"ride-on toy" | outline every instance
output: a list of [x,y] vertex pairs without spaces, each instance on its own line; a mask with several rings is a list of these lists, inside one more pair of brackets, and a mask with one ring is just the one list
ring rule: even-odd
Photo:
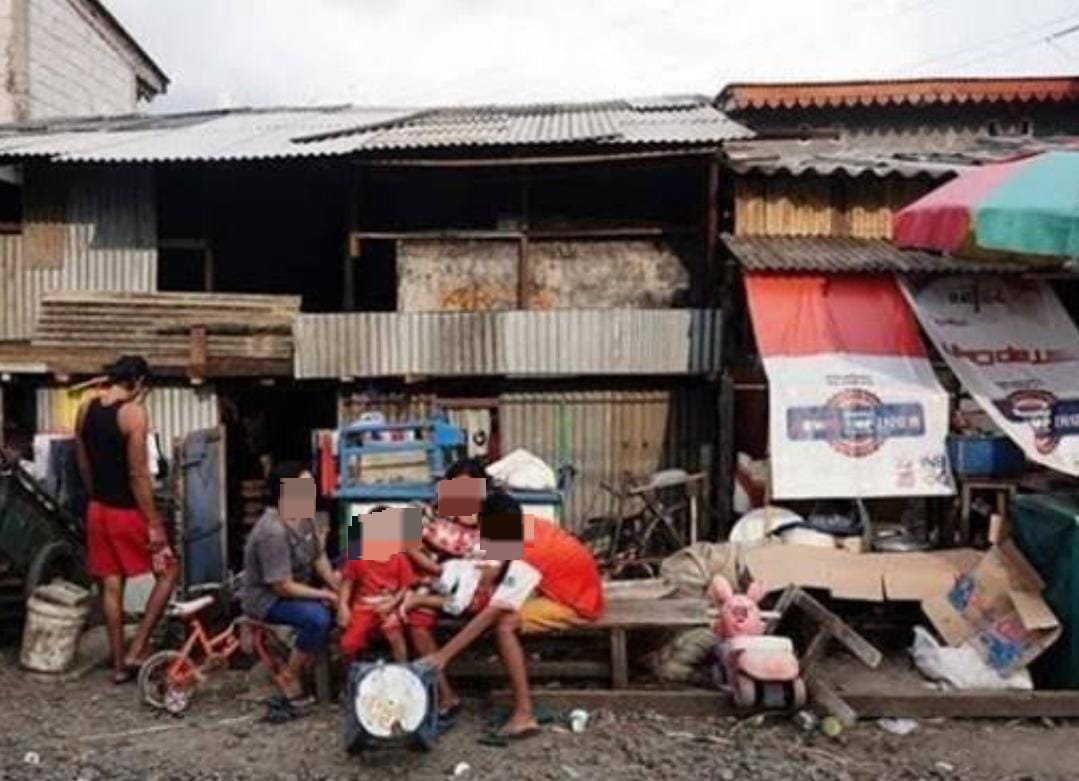
[[745,594],[735,594],[731,585],[722,575],[716,575],[707,592],[718,609],[713,629],[718,639],[716,673],[721,688],[728,690],[738,708],[798,709],[806,703],[806,692],[793,642],[787,637],[764,634],[764,621],[758,603],[765,593],[759,584],[751,582]]

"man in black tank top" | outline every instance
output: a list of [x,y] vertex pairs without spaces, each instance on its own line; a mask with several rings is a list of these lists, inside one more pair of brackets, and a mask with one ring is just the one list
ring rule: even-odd
[[[101,581],[104,613],[113,662],[115,683],[130,680],[146,656],[149,637],[167,605],[178,578],[178,565],[168,545],[164,524],[155,507],[147,451],[149,423],[142,401],[150,375],[146,360],[136,356],[126,356],[107,367],[107,386],[79,409],[76,421],[76,452],[80,474],[90,497],[86,520],[88,567],[90,574]],[[156,581],[135,635],[125,652],[123,638],[123,598],[126,579],[153,571]]]

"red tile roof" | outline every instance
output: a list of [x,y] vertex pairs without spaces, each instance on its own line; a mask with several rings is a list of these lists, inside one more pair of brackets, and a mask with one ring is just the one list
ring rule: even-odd
[[727,85],[716,99],[720,110],[816,108],[868,106],[914,106],[955,103],[1034,102],[1079,102],[1079,76],[1047,77],[914,79],[906,80],[788,83],[738,83]]

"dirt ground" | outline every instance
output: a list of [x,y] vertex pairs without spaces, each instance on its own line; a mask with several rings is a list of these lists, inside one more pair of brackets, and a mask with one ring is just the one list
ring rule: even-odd
[[1079,725],[1020,722],[922,722],[916,732],[903,738],[885,732],[876,722],[867,722],[832,739],[818,733],[803,734],[787,719],[752,720],[671,718],[648,712],[595,712],[585,733],[574,734],[556,720],[540,736],[501,749],[476,743],[486,726],[481,702],[471,702],[461,722],[429,753],[386,748],[353,758],[340,749],[340,707],[326,707],[293,722],[276,726],[260,723],[264,708],[217,692],[196,701],[183,719],[152,713],[136,702],[133,685],[112,686],[104,669],[72,682],[39,681],[20,672],[7,649],[0,664],[0,778],[99,781],[105,779],[443,779],[452,777],[459,762],[470,766],[457,777],[468,779],[697,779],[810,779],[822,781],[856,779],[1075,779],[1079,765]]

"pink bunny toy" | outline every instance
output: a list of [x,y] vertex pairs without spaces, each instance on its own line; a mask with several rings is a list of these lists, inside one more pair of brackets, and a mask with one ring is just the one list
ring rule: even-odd
[[730,691],[737,706],[747,709],[759,705],[766,707],[801,707],[805,700],[804,685],[799,676],[799,663],[790,639],[782,636],[764,635],[764,622],[758,602],[764,597],[764,589],[758,582],[751,583],[744,594],[736,594],[726,577],[716,575],[708,588],[708,596],[718,609],[713,629],[718,639],[718,670],[723,687]]
[[745,594],[735,594],[729,581],[721,575],[716,575],[709,586],[708,595],[719,611],[713,626],[714,633],[722,640],[744,635],[761,635],[765,629],[758,604],[764,595],[764,588],[757,582],[751,582]]

